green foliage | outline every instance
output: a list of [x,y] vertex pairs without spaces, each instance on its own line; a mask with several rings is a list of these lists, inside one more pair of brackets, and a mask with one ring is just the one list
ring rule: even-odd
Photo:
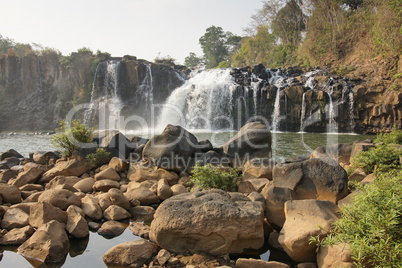
[[93,51],[89,48],[84,46],[84,47],[78,49],[77,52],[80,53],[87,53],[92,55],[93,53]]
[[173,58],[169,55],[162,57],[160,56],[160,52],[157,57],[154,60],[155,63],[169,65],[175,65],[175,59]]
[[95,153],[88,154],[86,157],[86,158],[91,164],[95,166],[99,166],[103,164],[109,160],[110,152],[108,152],[103,148],[97,148]]
[[0,55],[7,54],[11,56],[15,56],[22,57],[26,55],[27,51],[31,51],[32,49],[31,45],[29,44],[15,42],[14,40],[0,35]]
[[217,67],[219,63],[223,61],[227,61],[231,49],[237,45],[241,39],[241,37],[236,36],[229,32],[224,32],[221,27],[212,26],[206,29],[206,33],[201,37],[200,36],[199,42],[202,48],[204,55],[204,60],[206,68],[212,68]]
[[198,162],[194,168],[192,173],[191,180],[193,182],[198,186],[203,189],[209,189],[214,188],[221,189],[227,191],[233,190],[236,186],[236,183],[242,179],[239,175],[241,169],[227,168],[220,166],[214,166],[210,164],[203,166]]
[[402,177],[402,170],[393,170],[386,173],[379,173],[376,180],[371,184],[359,187],[362,193],[356,196],[351,204],[340,209],[341,219],[334,223],[334,227],[330,234],[319,243],[323,246],[332,245],[345,242],[349,244],[352,251],[353,258],[357,267],[402,267]]
[[194,52],[190,52],[189,55],[185,59],[184,65],[188,68],[195,68],[200,67],[200,66],[202,63],[202,59],[195,54]]
[[230,68],[231,66],[230,62],[226,61],[221,61],[223,62],[220,62],[216,68]]
[[392,169],[400,169],[401,167],[400,158],[402,154],[402,150],[398,144],[402,144],[402,131],[395,128],[391,133],[379,134],[374,142],[379,143],[375,148],[371,148],[367,151],[362,151],[352,159],[352,166],[356,168],[360,168],[364,170],[367,174],[372,172],[385,171]]
[[80,147],[80,143],[88,143],[92,142],[94,128],[91,128],[86,125],[81,123],[80,120],[73,120],[71,126],[66,121],[62,120],[60,123],[60,127],[56,129],[56,133],[52,137],[52,143],[55,147],[59,149],[63,155],[70,156]]

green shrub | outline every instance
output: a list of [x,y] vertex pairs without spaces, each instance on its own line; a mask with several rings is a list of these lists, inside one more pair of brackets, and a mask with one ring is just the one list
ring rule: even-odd
[[[341,219],[334,223],[334,227],[330,234],[320,242],[320,245],[325,246],[346,242],[350,245],[353,258],[357,267],[402,267],[402,170],[393,170],[387,173],[378,173],[378,178],[371,184],[358,187],[362,192],[356,196],[351,204],[340,208]],[[313,237],[312,242],[318,242]]]
[[235,189],[237,182],[241,180],[241,178],[239,175],[241,169],[235,168],[237,169],[231,168],[226,168],[220,165],[218,166],[214,166],[210,164],[203,166],[198,162],[194,168],[192,173],[191,180],[193,182],[198,186],[203,189],[208,189],[215,188],[224,190],[229,191]]
[[394,127],[394,130],[390,133],[379,134],[374,142],[378,143],[375,148],[371,148],[367,151],[362,151],[351,160],[353,168],[360,168],[364,170],[367,174],[377,171],[387,171],[391,169],[396,169],[401,168],[400,157],[402,154],[402,150],[398,144],[402,144],[402,131]]
[[92,142],[93,133],[94,129],[84,124],[81,124],[80,120],[73,120],[71,127],[67,121],[62,120],[60,123],[60,127],[56,129],[56,133],[52,137],[52,143],[63,155],[70,156],[80,147],[80,143],[88,143]]
[[99,166],[105,163],[109,160],[110,152],[108,152],[103,148],[97,148],[95,153],[88,154],[86,157],[86,158],[89,162],[95,166]]

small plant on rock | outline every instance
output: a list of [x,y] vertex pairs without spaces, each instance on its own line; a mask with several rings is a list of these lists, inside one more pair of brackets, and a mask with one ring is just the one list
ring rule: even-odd
[[224,191],[229,191],[235,189],[237,182],[241,180],[240,172],[240,168],[230,168],[224,167],[220,165],[216,166],[209,164],[203,166],[198,162],[194,168],[192,173],[191,180],[193,182],[198,186],[203,189],[213,189],[211,188],[226,190]]
[[95,166],[99,166],[105,163],[109,160],[110,152],[108,152],[103,148],[97,148],[95,153],[88,154],[86,157],[86,158],[91,164]]
[[72,120],[71,125],[67,122],[63,120],[60,123],[60,127],[56,129],[56,133],[52,137],[52,144],[58,149],[59,149],[62,154],[66,156],[70,156],[76,151],[80,148],[80,143],[88,143],[92,142],[94,128],[92,128],[86,125],[81,123],[80,120]]

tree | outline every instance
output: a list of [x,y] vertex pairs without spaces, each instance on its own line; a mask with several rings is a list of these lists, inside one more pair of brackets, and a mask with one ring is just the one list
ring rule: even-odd
[[224,32],[221,27],[212,26],[206,29],[206,33],[198,40],[203,50],[204,56],[204,60],[206,68],[213,68],[217,66],[220,62],[229,60],[228,55],[233,51],[235,51],[239,44],[241,37],[233,35],[231,32]]
[[189,56],[186,57],[184,63],[186,67],[190,68],[194,68],[199,67],[202,63],[202,59],[195,54],[194,52],[190,52]]

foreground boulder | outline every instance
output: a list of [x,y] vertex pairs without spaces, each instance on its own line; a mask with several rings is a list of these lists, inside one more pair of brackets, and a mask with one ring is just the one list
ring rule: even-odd
[[159,247],[155,244],[151,242],[142,239],[132,241],[120,244],[113,247],[104,254],[103,259],[106,264],[110,265],[114,265],[134,267],[143,267],[144,263],[149,263],[159,250]]
[[308,243],[311,237],[319,236],[321,239],[327,235],[331,229],[331,226],[338,218],[337,212],[338,208],[334,203],[329,201],[309,200],[294,200],[285,203],[285,212],[286,220],[280,233],[278,240],[285,252],[296,262],[314,262],[316,259],[316,245]]
[[353,263],[352,253],[350,248],[348,244],[343,243],[341,244],[336,244],[332,246],[320,247],[317,256],[317,263],[318,267],[326,268],[335,267],[355,267]]
[[180,126],[174,126],[169,124],[160,135],[156,135],[147,142],[143,150],[143,158],[151,161],[157,165],[157,166],[167,170],[182,171],[186,169],[191,159],[194,155],[198,147],[198,142],[195,136]]
[[230,157],[234,159],[242,159],[265,158],[271,158],[271,146],[272,140],[271,133],[268,127],[260,122],[252,122],[243,126],[237,134],[233,138],[223,145],[223,152]]
[[65,225],[67,221],[67,213],[59,208],[54,206],[49,203],[45,202],[37,202],[30,208],[29,223],[32,227],[38,228],[50,221],[55,220]]
[[62,261],[67,254],[70,246],[68,237],[66,233],[63,225],[56,221],[50,221],[39,228],[31,237],[18,248],[18,252],[25,257],[36,259],[43,262],[58,262]]
[[257,249],[262,247],[264,242],[263,219],[264,215],[262,206],[259,202],[245,201],[234,202],[226,192],[218,190],[213,190],[208,192],[203,192],[184,194],[178,195],[164,201],[157,209],[151,224],[150,238],[158,243],[161,247],[173,252],[181,253],[189,251],[194,252],[202,251],[215,255],[233,253],[240,253],[247,248],[252,248]]
[[61,189],[51,189],[43,192],[40,196],[38,200],[38,202],[46,202],[52,205],[61,209],[61,210],[65,210],[71,205],[75,205],[79,207],[81,207],[81,199],[76,195],[72,192],[67,190]]
[[352,150],[352,144],[346,143],[342,144],[335,144],[323,146],[316,148],[313,152],[310,157],[313,158],[319,158],[328,157],[333,159],[339,163],[345,165],[349,165],[350,163],[350,158]]
[[276,165],[273,170],[273,182],[274,186],[288,188],[294,191],[297,199],[307,199],[328,200],[335,203],[339,200],[345,197],[348,193],[348,179],[346,171],[334,160],[330,158],[314,158],[302,162],[286,163]]
[[9,246],[17,245],[21,245],[23,243],[34,233],[34,229],[30,226],[29,225],[22,228],[15,228],[6,233],[5,235],[0,238],[0,245]]

